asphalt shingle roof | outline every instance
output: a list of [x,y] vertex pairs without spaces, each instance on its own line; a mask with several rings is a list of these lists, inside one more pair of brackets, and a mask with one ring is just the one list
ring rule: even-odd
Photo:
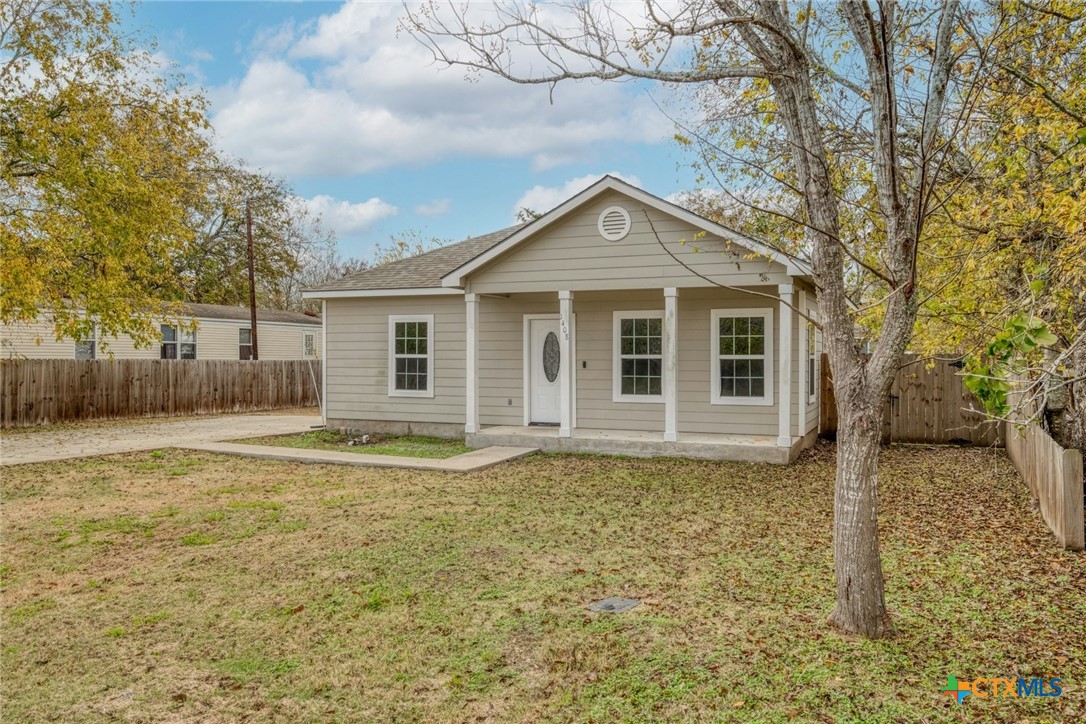
[[421,254],[392,262],[378,267],[363,270],[313,288],[308,291],[368,290],[441,287],[442,277],[505,240],[526,224],[519,224],[510,227],[452,244]]
[[[250,309],[246,306],[218,305],[195,303],[185,303],[184,308],[193,317],[209,319],[250,320]],[[319,326],[322,322],[320,317],[297,312],[257,308],[257,322],[277,322],[315,325]]]

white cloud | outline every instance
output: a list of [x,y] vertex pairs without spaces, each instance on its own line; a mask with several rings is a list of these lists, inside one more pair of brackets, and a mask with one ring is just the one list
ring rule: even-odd
[[595,183],[605,175],[611,175],[635,186],[640,186],[641,182],[637,177],[610,171],[608,174],[593,174],[571,179],[561,186],[550,187],[539,185],[533,187],[527,191],[518,199],[512,211],[514,218],[520,209],[526,208],[537,213],[545,213]]
[[486,74],[465,81],[463,70],[437,68],[427,50],[407,34],[395,32],[402,6],[397,3],[348,3],[302,28],[283,26],[262,32],[255,57],[241,82],[211,91],[216,110],[212,120],[223,149],[269,171],[287,175],[351,175],[407,163],[428,163],[455,157],[528,158],[539,171],[590,158],[597,146],[609,142],[665,142],[673,126],[633,84],[567,83],[555,88],[553,105],[549,87],[517,85]]
[[417,205],[414,210],[416,214],[426,216],[435,216],[447,213],[451,207],[451,201],[446,198],[444,199],[436,199],[431,202]]
[[335,231],[343,238],[367,232],[377,221],[396,215],[399,211],[397,207],[375,197],[363,202],[354,203],[325,195],[319,195],[302,201],[312,213],[320,215],[324,224]]

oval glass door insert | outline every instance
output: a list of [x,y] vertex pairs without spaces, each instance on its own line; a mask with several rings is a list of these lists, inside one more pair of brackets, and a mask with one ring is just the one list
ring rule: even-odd
[[554,332],[549,332],[544,341],[542,353],[543,370],[547,381],[553,383],[556,379],[559,371],[560,363],[560,350],[558,338]]

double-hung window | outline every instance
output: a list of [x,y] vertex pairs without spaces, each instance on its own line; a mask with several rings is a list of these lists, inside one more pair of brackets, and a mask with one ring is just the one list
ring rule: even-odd
[[92,360],[96,359],[97,347],[97,326],[93,324],[90,333],[86,338],[78,340],[75,345],[75,360]]
[[711,403],[716,404],[755,405],[773,405],[772,385],[773,381],[773,311],[769,309],[735,309],[731,310],[713,310],[711,317]]
[[389,366],[388,395],[394,396],[434,397],[433,365],[433,345],[434,319],[433,315],[389,316]]
[[312,358],[316,356],[315,339],[315,332],[303,332],[303,356],[306,358]]
[[662,357],[663,339],[663,311],[614,312],[614,347],[613,400],[617,402],[662,402],[663,361]]
[[239,331],[239,360],[252,360],[253,356],[252,339],[252,330],[249,328],[241,328]]
[[196,333],[192,331],[179,331],[177,326],[163,324],[160,328],[162,339],[160,347],[160,359],[173,359],[192,360],[196,359]]

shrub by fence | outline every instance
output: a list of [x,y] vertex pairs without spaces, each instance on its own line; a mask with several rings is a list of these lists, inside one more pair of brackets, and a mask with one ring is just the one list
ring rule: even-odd
[[305,360],[246,361],[232,360],[104,360],[32,359],[0,361],[0,427],[22,427],[62,422],[258,411],[317,406],[321,371],[319,363]]
[[1029,424],[1019,428],[1011,428],[1007,431],[1006,442],[1007,453],[1038,502],[1042,516],[1061,544],[1068,549],[1082,550],[1086,544],[1086,531],[1084,527],[1083,472],[1083,459],[1080,451],[1063,448],[1036,424]]

